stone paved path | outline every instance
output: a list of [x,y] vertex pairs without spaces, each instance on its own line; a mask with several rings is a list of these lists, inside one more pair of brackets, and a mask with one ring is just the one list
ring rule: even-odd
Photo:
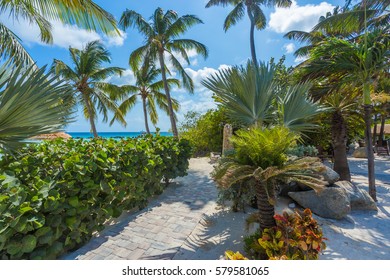
[[120,259],[125,260],[148,259],[174,259],[180,249],[185,248],[187,240],[202,221],[206,214],[215,210],[216,205],[217,191],[213,182],[210,178],[209,174],[213,169],[206,158],[190,159],[190,168],[188,176],[176,179],[164,193],[151,201],[147,208],[135,213],[123,215],[116,224],[110,226],[84,246],[72,253],[67,255],[62,259],[99,260],[105,259],[110,260]]

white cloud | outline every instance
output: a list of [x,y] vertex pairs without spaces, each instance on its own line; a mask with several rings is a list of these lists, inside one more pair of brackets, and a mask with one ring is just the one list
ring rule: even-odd
[[289,44],[284,44],[283,48],[284,52],[285,50],[287,54],[293,53],[295,50],[295,44],[293,43],[287,43]]
[[124,71],[121,76],[113,76],[108,79],[108,82],[115,84],[119,86],[126,85],[133,85],[136,83],[136,79],[132,70],[128,69]]
[[274,31],[278,33],[285,33],[292,30],[309,31],[317,24],[320,17],[333,10],[334,6],[326,2],[322,2],[318,5],[308,4],[303,6],[299,6],[295,0],[292,0],[292,4],[290,8],[284,8],[276,7],[274,12],[270,14],[269,28]]
[[223,64],[218,67],[218,69],[211,68],[207,67],[205,67],[196,71],[190,68],[187,68],[185,69],[187,73],[192,79],[194,82],[195,88],[200,89],[205,88],[201,85],[201,81],[208,77],[209,77],[213,74],[217,73],[220,70],[225,69],[231,67]]
[[[100,40],[108,46],[122,46],[127,35],[121,31],[121,36],[109,36],[105,35],[101,36],[95,32],[80,28],[74,25],[66,25],[58,21],[51,21],[52,27],[53,45],[58,47],[65,48],[73,47],[76,48],[81,48],[88,42],[96,40]],[[20,37],[25,44],[35,44],[46,45],[40,39],[40,31],[38,25],[32,24],[25,20],[14,21],[6,17],[2,13],[0,20],[15,33]]]

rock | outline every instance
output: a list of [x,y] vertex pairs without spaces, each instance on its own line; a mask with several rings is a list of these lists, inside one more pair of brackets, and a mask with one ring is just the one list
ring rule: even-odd
[[43,134],[32,137],[31,138],[31,139],[40,140],[50,140],[58,138],[68,139],[73,138],[70,135],[64,132],[59,132],[57,133],[47,134]]
[[329,187],[317,194],[315,191],[293,192],[288,193],[291,198],[303,207],[311,209],[312,212],[320,216],[325,218],[340,219],[344,218],[351,210],[349,197],[347,193],[344,189],[340,188]]
[[353,153],[353,157],[358,158],[367,158],[367,152],[366,147],[358,147]]
[[348,181],[339,181],[332,185],[333,187],[340,188],[344,189],[347,193],[349,195],[351,208],[353,210],[370,210],[379,211],[375,202],[368,193],[367,191],[360,189],[359,188]]
[[296,192],[301,191],[301,189],[296,182],[289,182],[291,183],[280,185],[279,188],[279,195],[284,197],[288,197],[288,193],[291,192]]
[[[331,185],[339,180],[340,178],[339,174],[336,172],[331,168],[325,165],[324,164],[325,169],[321,174],[324,180],[324,181],[328,182],[327,186]],[[292,190],[295,191],[310,191],[313,189],[309,187],[300,182],[298,183],[297,184],[299,189],[297,190]]]
[[328,182],[329,184],[330,185],[336,182],[340,179],[340,175],[332,169],[330,167],[326,166],[325,166],[326,169],[322,174],[324,178],[324,180]]
[[296,204],[295,203],[291,203],[287,206],[290,208],[295,208],[296,206]]

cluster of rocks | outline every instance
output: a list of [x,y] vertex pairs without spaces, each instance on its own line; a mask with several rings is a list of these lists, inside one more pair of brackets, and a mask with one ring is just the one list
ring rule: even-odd
[[341,219],[348,215],[351,210],[372,210],[377,211],[377,207],[375,201],[370,196],[367,191],[361,189],[348,181],[339,181],[340,177],[335,171],[328,167],[327,167],[323,174],[324,181],[328,183],[325,189],[318,193],[306,186],[293,182],[280,188],[280,196],[288,196],[304,208],[310,208],[312,212],[324,218]]
[[64,132],[56,132],[58,133],[47,134],[43,134],[32,137],[31,138],[31,139],[38,140],[52,140],[58,138],[68,139],[72,138],[71,135],[68,134]]

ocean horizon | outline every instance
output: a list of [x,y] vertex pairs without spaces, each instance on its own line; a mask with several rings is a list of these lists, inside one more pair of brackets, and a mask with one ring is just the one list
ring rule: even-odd
[[[139,136],[145,133],[146,132],[98,132],[98,136],[104,138],[128,138],[126,137],[134,138]],[[85,139],[89,138],[93,138],[93,134],[89,132],[65,132],[74,138],[81,138]],[[170,132],[160,132],[158,133],[162,136],[172,136],[174,135]],[[156,132],[152,132],[153,135]]]

